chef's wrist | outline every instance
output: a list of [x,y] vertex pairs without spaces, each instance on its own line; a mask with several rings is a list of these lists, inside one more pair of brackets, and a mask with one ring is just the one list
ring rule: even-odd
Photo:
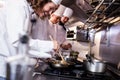
[[60,44],[60,47],[63,49],[67,50],[72,48],[72,46],[69,42],[68,44]]
[[59,45],[57,41],[54,40],[53,42],[54,46],[53,50],[56,51],[59,49]]

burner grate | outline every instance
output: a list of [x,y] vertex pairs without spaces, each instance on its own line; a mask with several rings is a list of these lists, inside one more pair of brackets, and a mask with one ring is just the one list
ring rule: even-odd
[[96,73],[93,73],[87,72],[83,70],[74,69],[72,70],[62,70],[64,71],[56,70],[48,70],[50,69],[46,70],[47,71],[43,72],[43,74],[48,75],[61,77],[75,79],[88,80],[116,80],[112,78],[109,74],[105,73],[98,73],[100,74]]

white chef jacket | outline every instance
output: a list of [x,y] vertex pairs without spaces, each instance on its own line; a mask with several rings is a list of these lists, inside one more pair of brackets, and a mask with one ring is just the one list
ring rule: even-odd
[[[6,11],[6,7],[4,3],[3,7],[0,7],[0,77],[5,77],[6,73],[6,69],[5,71],[6,67],[6,61],[5,61],[8,56],[15,54],[15,50],[14,47],[11,46],[8,40],[8,37],[6,29],[6,17],[5,13]],[[4,2],[5,4],[5,1]]]
[[66,31],[62,28],[63,27],[58,24],[50,24],[49,29],[48,27],[49,31],[49,34],[53,36],[53,38],[57,40],[59,43],[60,44],[64,42],[65,41],[66,41],[65,37],[66,35]]
[[53,39],[57,40],[60,44],[65,41],[65,39],[66,33],[62,27],[63,26],[61,26],[58,24],[53,24],[48,21],[48,18],[47,18],[43,20],[42,21],[39,17],[34,25],[33,24],[32,31],[32,37],[35,39],[46,40],[50,40],[49,36],[50,34],[53,38]]
[[37,21],[33,24],[32,29],[32,34],[31,32],[32,38],[36,39],[45,40],[50,40],[48,32],[48,28],[49,24],[48,23],[48,19],[47,18],[43,19],[42,19],[38,17],[36,20]]
[[[5,77],[6,75],[6,70],[5,72],[6,64],[5,66],[6,60],[5,62],[6,57],[13,55],[17,55],[16,54],[17,41],[19,40],[19,33],[23,31],[29,31],[29,30],[31,26],[28,27],[30,19],[30,13],[29,6],[26,1],[27,0],[4,0],[6,1],[5,5],[5,9],[0,9],[0,31],[1,29],[0,34],[0,76]],[[42,41],[35,39],[37,40],[30,39],[30,50],[29,52],[34,56],[43,57],[51,57],[50,55],[46,55],[45,51],[46,52],[47,52],[53,49],[53,42],[51,41]],[[35,52],[35,56],[34,54]],[[43,54],[40,54],[41,53]],[[45,56],[44,55],[45,53]]]
[[[5,67],[4,69],[5,65],[5,59],[6,55],[9,55],[8,49],[6,45],[5,38],[5,28],[4,30],[5,22],[5,17],[3,8],[0,8],[0,77],[5,77]],[[3,66],[4,66],[4,67],[3,68]]]
[[[8,13],[7,16],[7,30],[9,35],[9,39],[12,45],[16,47],[16,43],[19,38],[19,36],[20,32],[25,31],[29,31],[27,32],[31,31],[31,27],[30,23],[31,24],[30,20],[30,16],[32,12],[31,13],[31,9],[29,5],[26,1],[27,0],[8,0],[7,3],[8,1],[7,6],[8,4],[7,13]],[[31,50],[39,51],[40,53],[40,51],[43,52],[47,52],[53,49],[53,42],[51,41],[42,41],[35,39],[37,40],[31,39],[30,40],[30,45],[29,45]]]

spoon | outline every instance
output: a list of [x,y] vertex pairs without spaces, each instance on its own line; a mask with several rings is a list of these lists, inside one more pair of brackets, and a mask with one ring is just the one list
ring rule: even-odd
[[[63,57],[60,51],[60,48],[58,52],[62,60],[61,61],[62,64],[67,64],[67,63]],[[53,37],[50,35],[49,34],[49,38],[53,41],[54,41]]]

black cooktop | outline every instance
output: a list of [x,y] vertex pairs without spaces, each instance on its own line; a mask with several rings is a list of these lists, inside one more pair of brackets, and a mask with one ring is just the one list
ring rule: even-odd
[[55,78],[53,79],[49,79],[51,78],[45,80],[58,80],[58,77],[61,78],[59,80],[120,80],[120,77],[117,75],[116,75],[111,71],[107,69],[106,70],[104,73],[94,73],[86,71],[82,63],[80,63],[71,68],[66,68],[68,69],[64,68],[66,69],[62,68],[64,69],[58,69],[52,68],[50,67],[43,72],[41,72],[42,75],[51,76]]
[[115,76],[112,76],[110,72],[106,71],[108,72],[102,73],[95,73],[87,72],[83,70],[75,69],[67,71],[69,70],[52,70],[48,69],[44,71],[43,74],[48,75],[56,76],[68,78],[75,79],[89,80],[117,80],[117,79],[113,77]]

